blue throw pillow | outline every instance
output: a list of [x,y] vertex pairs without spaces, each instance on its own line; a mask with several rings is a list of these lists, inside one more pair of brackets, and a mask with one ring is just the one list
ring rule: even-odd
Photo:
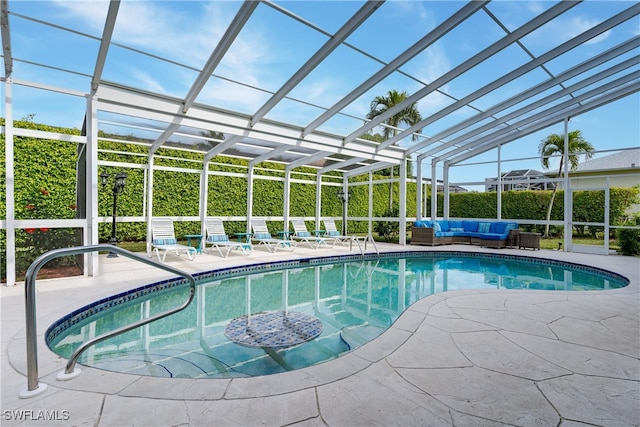
[[477,232],[478,230],[478,224],[480,224],[476,221],[462,221],[462,225],[465,232]]
[[308,232],[300,232],[296,233],[297,236],[302,238],[311,237],[311,233],[307,231]]
[[326,234],[329,236],[340,236],[340,232],[336,231],[328,231]]
[[490,228],[491,223],[487,223],[481,222],[478,226],[478,232],[481,233],[488,233]]
[[502,222],[498,222],[495,226],[495,230],[494,232],[498,234],[504,234],[506,229],[507,223]]
[[207,240],[212,243],[219,242],[225,242],[229,240],[227,235],[211,235],[209,236],[208,236]]
[[165,238],[163,239],[157,239],[153,240],[153,244],[156,245],[170,245],[177,244],[177,240],[174,238]]
[[434,230],[434,232],[441,232],[442,230],[440,226],[440,223],[438,222],[434,222],[433,226]]
[[255,233],[254,236],[254,238],[260,240],[271,239],[272,237],[270,233]]
[[464,229],[461,227],[453,227],[455,228],[451,228],[450,231],[455,232],[464,232]]

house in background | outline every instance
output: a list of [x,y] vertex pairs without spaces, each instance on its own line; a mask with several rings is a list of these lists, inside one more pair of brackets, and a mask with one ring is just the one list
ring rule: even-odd
[[[609,187],[624,188],[640,187],[640,148],[635,148],[616,152],[616,153],[593,159],[579,164],[577,169],[569,173],[572,190],[602,188],[606,188],[607,177],[609,181]],[[629,212],[632,213],[640,212],[640,205],[637,204],[632,206]],[[561,180],[558,188],[562,188]]]
[[[522,169],[520,170],[513,170],[502,175],[502,191],[519,190],[552,190],[555,186],[555,184],[550,182],[540,182],[538,181],[549,178],[543,173],[539,171],[531,169]],[[497,178],[485,178],[485,192],[495,192],[498,188]]]

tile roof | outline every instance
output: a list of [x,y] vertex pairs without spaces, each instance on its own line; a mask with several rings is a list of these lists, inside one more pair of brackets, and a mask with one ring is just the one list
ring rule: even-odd
[[593,159],[579,164],[576,172],[580,172],[602,170],[637,168],[640,173],[640,148],[639,148],[622,151],[602,157]]

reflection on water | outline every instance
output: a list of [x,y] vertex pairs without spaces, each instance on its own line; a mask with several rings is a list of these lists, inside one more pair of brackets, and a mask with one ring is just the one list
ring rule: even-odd
[[[467,289],[597,290],[621,287],[626,284],[609,277],[546,263],[476,256],[436,257],[362,260],[265,272],[200,284],[193,302],[188,308],[169,317],[107,340],[87,350],[80,359],[80,363],[115,371],[163,377],[216,378],[265,375],[304,367],[335,358],[371,340],[386,330],[407,307],[425,296],[446,291]],[[81,343],[105,332],[174,307],[184,301],[188,289],[181,287],[152,293],[101,311],[87,318],[80,314],[76,315],[75,320],[57,328],[56,334],[70,323],[75,323],[51,340],[50,347],[57,353],[67,358]],[[273,311],[291,311],[317,317],[322,323],[322,333],[312,341],[286,348],[252,348],[230,341],[223,331],[229,322],[242,316]]]

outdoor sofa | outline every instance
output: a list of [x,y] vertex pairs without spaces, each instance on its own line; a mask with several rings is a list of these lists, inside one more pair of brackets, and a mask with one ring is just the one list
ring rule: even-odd
[[495,221],[453,220],[420,220],[413,223],[412,231],[411,244],[431,246],[449,244],[462,243],[478,245],[497,249],[507,247],[510,231],[518,229],[518,224],[514,222]]

